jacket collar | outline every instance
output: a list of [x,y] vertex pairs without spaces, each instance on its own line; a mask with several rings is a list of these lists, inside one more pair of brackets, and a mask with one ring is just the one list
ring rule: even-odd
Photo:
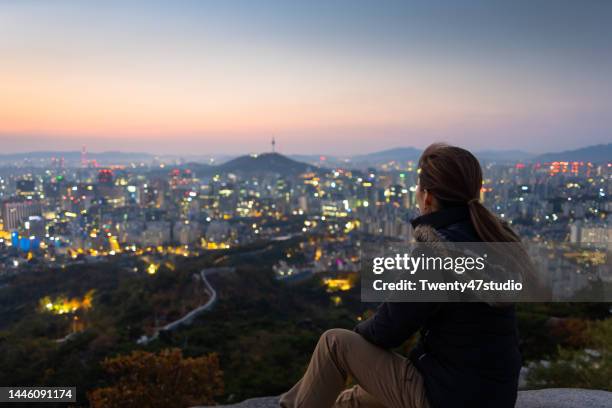
[[417,217],[411,220],[412,227],[416,229],[417,226],[425,225],[430,226],[435,229],[443,228],[449,225],[468,220],[470,219],[470,214],[468,206],[458,206],[456,207],[450,207]]

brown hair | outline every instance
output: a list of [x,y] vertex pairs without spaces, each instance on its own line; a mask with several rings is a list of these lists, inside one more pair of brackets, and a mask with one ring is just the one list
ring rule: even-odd
[[[480,203],[479,198],[483,180],[481,167],[474,155],[465,149],[440,143],[435,143],[426,148],[419,160],[419,188],[432,194],[443,208],[455,206],[468,206],[471,220],[477,234],[480,239],[485,242],[515,242],[520,244],[502,248],[489,248],[493,252],[503,251],[502,257],[522,279],[527,291],[540,297],[550,296],[548,288],[544,287],[538,279],[534,267],[526,250],[519,237],[514,231]],[[501,305],[494,303],[488,303],[492,305]]]
[[520,242],[520,238],[508,226],[503,223],[492,213],[480,203],[479,198],[483,180],[481,167],[475,156],[465,149],[440,143],[435,143],[426,148],[419,160],[419,186],[422,190],[430,192],[438,201],[443,208],[454,206],[468,206],[472,223],[480,239],[486,242]]

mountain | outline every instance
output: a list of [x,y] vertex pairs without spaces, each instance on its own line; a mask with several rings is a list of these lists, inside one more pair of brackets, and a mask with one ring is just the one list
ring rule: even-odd
[[[124,164],[141,162],[146,163],[150,163],[154,160],[158,160],[166,163],[181,163],[185,162],[198,163],[204,163],[223,162],[235,156],[219,154],[156,154],[139,152],[103,151],[105,152],[87,152],[86,156],[88,161],[95,161],[101,165]],[[34,151],[18,153],[0,154],[0,163],[7,164],[28,164],[34,166],[47,166],[52,159],[63,159],[67,166],[80,166],[81,162],[81,151]]]
[[350,160],[354,163],[366,163],[377,164],[385,162],[394,161],[402,162],[418,160],[422,151],[413,147],[397,147],[399,148],[394,148],[376,152],[367,154],[353,156]]
[[[391,161],[401,162],[414,161],[418,160],[423,150],[412,147],[402,147],[400,148],[394,148],[368,154],[353,156],[351,160],[355,164],[362,163],[375,164],[379,164]],[[480,160],[502,162],[526,160],[534,155],[520,150],[484,150],[475,152],[475,156]]]
[[477,158],[482,161],[503,162],[514,162],[527,160],[534,157],[534,154],[530,153],[520,150],[484,150],[480,151],[477,151],[474,153]]
[[603,163],[612,161],[612,143],[604,144],[590,146],[573,150],[569,150],[553,153],[546,153],[532,158],[532,161],[542,162],[565,161],[587,161],[595,163]]
[[305,163],[291,159],[283,155],[276,153],[265,153],[257,155],[249,155],[241,156],[220,165],[211,168],[212,171],[224,173],[276,173],[294,175],[302,173],[307,171],[313,167]]
[[[46,161],[53,158],[58,159],[62,158],[67,162],[80,162],[81,158],[81,151],[35,151],[33,152],[16,153],[6,154],[0,154],[0,162],[21,162],[26,160],[34,162]],[[95,160],[99,162],[119,162],[142,161],[149,161],[155,156],[149,153],[135,152],[105,151],[107,152],[87,152],[87,160]]]
[[343,157],[332,155],[323,154],[313,155],[304,155],[294,154],[289,156],[291,159],[309,164],[317,168],[325,167],[326,168],[331,168],[336,167],[345,168],[353,166],[354,164],[350,157],[350,156]]

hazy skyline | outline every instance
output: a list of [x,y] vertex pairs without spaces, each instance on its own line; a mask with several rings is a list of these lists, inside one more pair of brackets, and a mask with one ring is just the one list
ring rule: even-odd
[[438,139],[477,150],[518,149],[532,152],[557,151],[612,141],[612,1],[472,1],[396,2],[325,1],[297,2],[266,1],[100,2],[8,0],[0,3],[0,153],[40,150],[78,150],[83,143],[92,151],[116,150],[182,154],[233,153],[268,150],[271,137],[276,137],[278,150],[284,153],[360,154],[400,146],[422,147]]

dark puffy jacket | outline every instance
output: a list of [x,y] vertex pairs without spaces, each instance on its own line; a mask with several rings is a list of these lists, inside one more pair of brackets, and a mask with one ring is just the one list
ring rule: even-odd
[[[482,303],[382,303],[374,316],[356,326],[355,330],[370,342],[383,348],[394,348],[400,345],[420,329],[421,336],[417,346],[410,352],[410,358],[424,378],[426,394],[432,408],[459,407],[478,407],[513,408],[516,400],[521,361],[514,306],[495,307]],[[478,241],[477,235],[471,223],[468,207],[453,207],[419,217],[412,222],[417,230],[427,228],[447,241],[462,242]]]

